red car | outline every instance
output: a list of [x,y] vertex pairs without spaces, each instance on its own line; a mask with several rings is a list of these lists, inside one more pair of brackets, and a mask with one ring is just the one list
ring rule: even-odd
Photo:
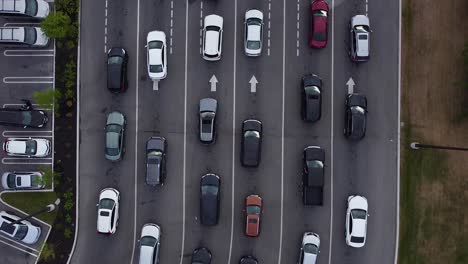
[[247,213],[246,222],[246,235],[252,237],[256,237],[259,235],[260,229],[260,218],[262,211],[262,199],[260,196],[256,195],[249,195],[246,199],[246,215]]
[[322,48],[326,47],[327,43],[327,26],[328,28],[327,22],[328,12],[329,10],[327,2],[324,0],[314,0],[311,5],[311,14],[312,16],[310,20],[311,22],[309,38],[309,45],[313,48]]

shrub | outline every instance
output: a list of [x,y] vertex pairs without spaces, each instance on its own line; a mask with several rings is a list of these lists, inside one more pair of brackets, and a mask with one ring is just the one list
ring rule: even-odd
[[72,229],[68,228],[67,227],[64,231],[64,236],[65,238],[70,239],[72,237],[73,233]]
[[75,25],[72,24],[69,16],[61,11],[57,11],[56,13],[52,13],[47,16],[40,24],[41,28],[47,37],[52,38],[61,39],[66,38],[76,38],[77,34],[77,30],[75,29]]
[[61,98],[61,93],[58,89],[49,88],[49,89],[42,91],[36,91],[32,94],[35,100],[41,107],[49,109],[52,105],[53,106],[54,112],[58,113],[59,104],[58,103]]
[[46,261],[49,260],[55,259],[55,251],[53,245],[46,243],[46,245],[45,243],[41,252],[41,259],[46,260]]

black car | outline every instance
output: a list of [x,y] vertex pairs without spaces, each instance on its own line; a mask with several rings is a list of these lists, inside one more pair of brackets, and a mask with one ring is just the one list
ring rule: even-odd
[[302,120],[310,122],[314,122],[318,121],[321,117],[321,112],[322,98],[321,94],[322,88],[322,81],[317,75],[311,74],[312,75],[307,75],[302,78],[302,105],[301,103],[302,109]]
[[346,98],[345,122],[344,135],[349,138],[354,140],[358,140],[364,137],[366,132],[367,112],[367,100],[365,96],[358,94],[349,94]]
[[198,248],[193,251],[192,257],[191,264],[211,264],[212,255],[209,249],[202,247],[204,248]]
[[148,139],[146,146],[146,179],[145,177],[146,184],[153,186],[159,185],[163,185],[165,177],[166,171],[166,160],[167,142],[164,137],[152,137]]
[[303,177],[302,181],[303,187],[303,201],[304,205],[308,206],[315,205],[322,205],[323,203],[324,170],[325,154],[324,150],[317,146],[309,146],[304,149],[303,154]]
[[42,128],[48,121],[48,117],[46,113],[42,110],[38,110],[19,108],[0,108],[0,125],[11,126],[20,126],[25,128],[27,127],[38,128]]
[[205,175],[201,177],[200,192],[201,192],[200,199],[200,220],[202,225],[211,226],[218,224],[219,215],[220,193],[220,179],[217,175],[210,173]]
[[107,87],[110,91],[115,92],[124,92],[127,88],[127,66],[128,56],[126,50],[122,48],[112,48],[108,51],[107,60]]
[[217,104],[217,100],[210,98],[205,98],[200,100],[199,105],[199,111],[200,141],[203,143],[209,144],[214,142],[216,132],[215,128],[216,120]]
[[262,124],[259,120],[249,119],[243,122],[242,131],[241,154],[241,165],[248,167],[258,167],[260,162],[261,154],[262,130]]
[[250,256],[245,256],[241,258],[239,264],[258,264],[257,258],[256,260],[255,257],[248,255]]

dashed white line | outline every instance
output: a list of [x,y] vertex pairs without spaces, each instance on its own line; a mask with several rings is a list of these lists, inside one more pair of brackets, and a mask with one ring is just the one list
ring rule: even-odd
[[108,0],[106,0],[105,3],[105,15],[104,32],[105,32],[104,37],[104,53],[107,53],[107,33],[108,17]]
[[299,50],[300,44],[300,0],[297,0],[297,21],[296,26],[297,26],[296,30],[297,34],[296,52],[296,56],[299,56],[300,52]]
[[171,12],[170,19],[170,54],[174,53],[173,52],[173,45],[172,47],[173,39],[173,25],[174,9],[173,0],[171,0],[171,10],[170,14]]
[[203,27],[203,1],[201,1],[200,4],[200,45],[199,43],[200,47],[200,54],[202,54],[202,43]]
[[271,0],[269,0],[268,7],[268,40],[267,51],[267,55],[270,56],[270,46],[271,30]]

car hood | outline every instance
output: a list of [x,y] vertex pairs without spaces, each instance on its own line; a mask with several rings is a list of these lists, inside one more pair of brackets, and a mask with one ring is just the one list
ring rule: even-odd
[[200,100],[199,107],[199,111],[202,112],[216,112],[217,110],[217,100],[216,100],[212,98],[204,98]]
[[192,262],[209,263],[210,263],[211,259],[211,252],[209,252],[209,250],[205,248],[200,248],[195,251],[192,256]]
[[311,234],[305,234],[303,237],[303,241],[302,243],[303,245],[308,244],[312,244],[317,246],[318,248],[320,245],[320,241],[319,237],[316,236]]
[[147,143],[147,150],[160,150],[164,151],[165,149],[165,139],[158,137],[153,137],[149,139]]
[[118,125],[123,126],[125,122],[125,118],[123,114],[119,112],[112,112],[108,114],[107,119],[107,125],[111,124],[115,124]]
[[353,196],[348,198],[348,206],[351,210],[354,209],[361,209],[366,211],[367,213],[368,207],[367,199],[363,197],[359,196]]
[[41,233],[41,229],[38,227],[30,225],[28,228],[28,231],[26,235],[22,241],[25,243],[29,244],[33,244],[38,241],[39,238]]
[[353,17],[352,16],[351,22],[351,26],[353,27],[359,25],[369,26],[370,25],[368,16],[363,15],[357,15]]
[[36,139],[37,143],[36,157],[37,156],[45,156],[49,154],[50,148],[50,144],[49,140],[43,139]]
[[41,0],[37,0],[38,5],[38,9],[37,12],[36,17],[40,18],[44,18],[48,15],[50,11],[50,7],[48,3],[45,1]]
[[160,236],[160,232],[161,234],[160,228],[158,225],[154,224],[147,224],[143,226],[141,233],[141,237],[148,236],[156,238],[159,242]]
[[46,36],[44,32],[43,32],[41,28],[37,27],[36,28],[37,36],[36,40],[35,45],[40,46],[47,46],[49,41],[49,37]]
[[327,5],[326,1],[322,0],[317,0],[313,2],[312,3],[312,10],[324,10],[328,12],[328,3]]
[[215,15],[209,15],[205,17],[204,21],[204,25],[205,27],[210,26],[216,26],[222,29],[223,27],[223,19],[221,16]]
[[324,150],[318,147],[312,146],[310,146],[304,149],[305,159],[308,160],[317,160],[324,161],[325,159],[325,154]]
[[248,10],[245,15],[245,20],[249,19],[250,18],[257,18],[261,20],[263,20],[263,13],[261,11],[254,9],[250,9],[252,10]]

